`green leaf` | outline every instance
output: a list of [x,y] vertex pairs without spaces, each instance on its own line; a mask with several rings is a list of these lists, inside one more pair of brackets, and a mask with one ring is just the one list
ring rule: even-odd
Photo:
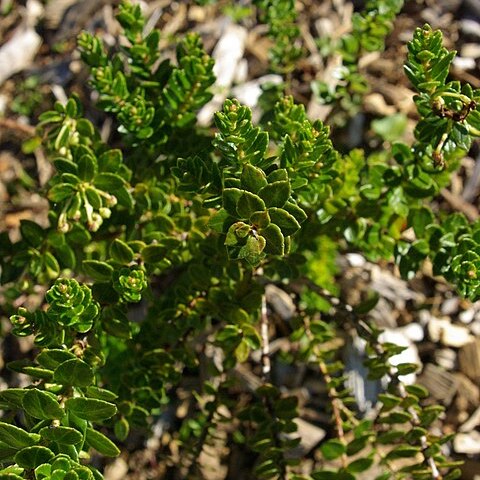
[[321,452],[325,459],[329,460],[333,460],[337,458],[346,453],[346,446],[343,442],[338,439],[332,439],[323,443],[320,447]]
[[123,441],[127,438],[129,433],[130,427],[128,420],[126,418],[122,417],[121,419],[114,423],[114,430],[115,436],[119,439],[117,440]]
[[387,393],[383,394],[379,394],[378,396],[378,400],[383,403],[383,410],[389,410],[395,407],[401,403],[402,399],[403,398]]
[[338,471],[334,470],[323,470],[321,471],[313,472],[311,475],[314,480],[336,480],[340,477]]
[[257,194],[264,200],[266,207],[283,207],[289,198],[291,193],[291,190],[289,181],[277,181],[267,185],[260,190]]
[[94,382],[94,373],[92,368],[86,363],[78,358],[74,358],[66,361],[59,365],[54,372],[53,377],[53,382],[63,385],[69,385],[79,387],[86,387],[90,385]]
[[268,213],[268,211],[264,210],[256,212],[255,212],[251,215],[249,220],[253,227],[258,230],[258,229],[265,228],[270,222],[270,217]]
[[132,195],[129,190],[126,186],[123,186],[114,191],[115,195],[118,201],[118,204],[124,207],[129,210],[132,210],[134,206],[134,200]]
[[55,203],[62,202],[62,201],[71,197],[75,194],[77,188],[73,185],[68,183],[59,183],[51,188],[48,193],[47,198],[51,201]]
[[248,190],[249,192],[256,193],[263,187],[267,185],[267,182],[265,174],[261,169],[253,166],[248,163],[244,165],[240,179],[242,188]]
[[66,401],[66,410],[73,413],[80,418],[94,422],[101,421],[110,418],[117,413],[117,407],[113,404],[102,400],[90,398],[77,397],[75,398],[71,398]]
[[371,467],[373,463],[373,459],[371,458],[361,458],[352,462],[347,466],[347,470],[352,473],[359,473],[367,470]]
[[242,363],[246,362],[248,359],[250,351],[250,348],[245,340],[242,340],[236,347],[234,352],[237,362]]
[[265,247],[265,239],[261,236],[256,237],[254,236],[248,236],[247,240],[245,245],[241,247],[237,258],[244,258],[250,265],[254,266],[258,265],[262,257],[262,253]]
[[40,465],[48,462],[54,458],[55,454],[49,449],[45,447],[41,446],[31,446],[23,449],[16,454],[14,458],[16,463],[21,467],[27,469],[34,469]]
[[288,200],[282,208],[295,218],[299,224],[300,224],[306,220],[307,218],[305,211],[292,201]]
[[59,419],[63,417],[64,411],[53,394],[49,392],[43,391],[35,388],[28,391],[23,398],[23,407],[28,414],[35,418],[46,420]]
[[100,261],[96,260],[83,260],[82,265],[84,271],[87,275],[98,281],[106,281],[110,280],[113,271],[113,267],[105,262]]
[[113,259],[119,263],[124,264],[128,264],[133,260],[134,252],[126,243],[121,240],[117,238],[112,243],[110,247],[110,254]]
[[416,384],[411,384],[413,385],[408,385],[405,387],[407,392],[421,399],[427,398],[429,396],[429,392],[428,389],[423,386]]
[[433,213],[430,208],[424,207],[419,208],[411,209],[409,213],[408,220],[408,224],[412,226],[417,237],[422,237],[425,233],[427,227],[434,222],[434,217]]
[[222,195],[223,207],[228,213],[236,218],[238,217],[237,206],[239,200],[242,195],[243,191],[237,188],[224,188]]
[[284,236],[289,236],[294,234],[300,229],[300,225],[294,216],[289,213],[285,210],[281,208],[271,207],[268,211],[271,221],[279,227],[280,227],[281,231]]
[[45,237],[45,233],[42,227],[41,227],[35,222],[28,220],[24,219],[20,221],[20,231],[24,239],[32,246],[37,247],[41,244]]
[[124,179],[118,175],[113,173],[101,173],[95,176],[94,185],[98,188],[102,190],[110,193],[125,186],[126,183]]
[[114,457],[119,455],[120,451],[116,445],[109,439],[101,433],[91,428],[87,428],[86,433],[86,440],[89,445],[103,455],[109,457]]
[[34,436],[28,433],[24,430],[18,427],[0,421],[0,441],[6,445],[17,450],[22,448],[31,446],[37,443]]
[[95,386],[88,386],[86,389],[86,396],[92,398],[108,401],[114,401],[118,396],[113,392],[109,390]]
[[72,161],[68,159],[59,157],[59,158],[54,158],[53,163],[58,173],[62,174],[63,173],[69,173],[75,175],[78,173],[78,168],[76,164]]
[[153,264],[158,263],[165,259],[167,251],[166,247],[162,245],[158,244],[152,244],[143,248],[141,252],[142,257],[145,262]]
[[58,277],[60,273],[60,267],[57,260],[51,253],[47,251],[47,252],[44,253],[43,258],[45,268],[49,278],[54,279],[58,278]]
[[36,361],[41,365],[49,369],[54,370],[62,363],[66,361],[71,359],[75,359],[77,357],[71,352],[66,350],[58,349],[45,349],[36,357]]
[[404,133],[407,125],[407,117],[402,113],[397,113],[381,119],[376,119],[372,121],[371,125],[374,132],[388,142],[392,142],[400,139]]
[[413,458],[421,451],[421,447],[406,445],[399,445],[387,454],[385,458],[388,460],[393,460],[401,458]]
[[78,164],[78,176],[83,180],[87,182],[92,181],[95,176],[97,172],[97,164],[95,159],[91,155],[85,154],[79,159]]
[[260,234],[266,239],[265,253],[269,253],[275,255],[283,255],[285,247],[285,240],[283,235],[280,229],[277,225],[271,223],[266,227],[260,230]]
[[219,233],[224,233],[228,228],[235,220],[224,208],[220,208],[216,213],[212,215],[208,222],[208,226],[213,230]]
[[42,138],[38,136],[34,136],[34,137],[28,139],[23,142],[21,146],[22,152],[27,155],[33,153],[36,149],[40,147],[42,143]]
[[380,298],[378,293],[376,292],[372,292],[366,300],[355,306],[355,312],[358,314],[365,314],[371,311],[377,304]]
[[24,476],[20,476],[14,473],[0,473],[0,480],[24,480]]
[[420,367],[416,364],[412,363],[403,363],[396,365],[396,367],[399,375],[406,375],[417,372],[419,368]]
[[51,370],[36,366],[32,364],[27,360],[19,360],[17,361],[13,361],[8,363],[7,365],[9,369],[17,372],[32,376],[32,377],[41,379],[50,380],[53,374]]
[[112,149],[108,150],[100,155],[97,160],[98,165],[101,172],[114,172],[118,171],[123,162],[123,158],[122,151],[118,149]]
[[5,402],[17,408],[22,408],[23,397],[28,390],[21,388],[10,388],[0,392],[0,402]]
[[240,218],[248,219],[254,212],[265,210],[265,204],[261,198],[255,194],[244,190],[238,200],[237,203],[236,209]]
[[83,435],[79,431],[75,429],[70,427],[60,426],[48,426],[50,427],[45,427],[40,430],[39,433],[41,437],[49,441],[54,442],[61,444],[68,445],[73,445],[77,444],[83,440]]

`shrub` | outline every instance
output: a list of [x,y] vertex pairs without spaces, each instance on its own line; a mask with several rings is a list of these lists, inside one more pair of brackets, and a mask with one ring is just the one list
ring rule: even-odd
[[[56,171],[45,193],[50,203],[48,228],[23,219],[20,240],[12,243],[5,232],[1,234],[1,280],[8,298],[31,292],[39,285],[46,287],[45,306],[32,312],[20,307],[11,317],[13,335],[34,337],[37,353],[32,361],[11,362],[10,368],[33,378],[30,387],[0,391],[0,402],[5,414],[0,423],[1,479],[99,479],[103,477],[88,460],[92,449],[107,457],[117,456],[131,429],[148,429],[153,421],[178,403],[181,391],[196,403],[182,424],[169,426],[183,453],[177,469],[184,478],[199,478],[198,457],[222,427],[231,443],[252,454],[251,478],[308,479],[351,479],[375,466],[377,478],[454,479],[460,471],[444,456],[442,446],[451,439],[431,434],[430,427],[442,413],[442,407],[421,403],[428,394],[421,385],[404,386],[400,377],[417,369],[413,364],[392,365],[388,360],[403,348],[379,341],[380,332],[367,318],[376,298],[352,307],[317,282],[335,283],[331,256],[353,249],[372,259],[395,259],[403,276],[411,277],[429,257],[435,274],[442,275],[470,300],[480,299],[480,223],[470,223],[460,214],[433,213],[429,203],[445,185],[480,129],[479,91],[447,77],[454,54],[442,47],[442,34],[426,26],[417,29],[409,46],[405,71],[415,89],[419,119],[412,146],[397,141],[370,155],[358,149],[341,155],[330,140],[328,126],[307,118],[304,107],[285,95],[268,111],[269,124],[254,126],[250,109],[230,98],[216,115],[214,132],[196,127],[196,112],[212,98],[213,62],[196,34],[187,34],[178,44],[175,62],[161,59],[159,30],[143,35],[145,22],[139,7],[122,2],[117,16],[129,44],[114,54],[107,52],[100,39],[83,31],[77,42],[91,73],[91,84],[98,93],[98,106],[115,118],[121,135],[121,149],[104,144],[92,123],[83,116],[81,100],[74,96],[41,116],[38,128]],[[317,462],[310,476],[295,473],[299,460],[291,452],[300,443],[297,432],[298,399],[271,379],[273,357],[268,345],[273,336],[287,336],[293,347],[282,361],[315,367],[327,386],[333,434],[318,447],[325,462]],[[362,52],[380,48],[401,2],[379,0],[367,2],[367,12],[356,17],[353,33],[339,46],[346,66],[346,82],[329,99],[356,106],[364,85],[356,66]],[[356,330],[367,343],[366,361],[371,377],[389,379],[373,418],[362,418],[344,385],[343,367],[334,343],[345,329]],[[291,1],[256,3],[272,37],[281,39],[272,51],[273,67],[291,73],[301,50]],[[265,288],[270,284],[296,288],[298,312],[278,329],[267,307]],[[259,386],[239,380],[246,363],[259,371]],[[195,378],[195,387],[187,388],[186,376]]]

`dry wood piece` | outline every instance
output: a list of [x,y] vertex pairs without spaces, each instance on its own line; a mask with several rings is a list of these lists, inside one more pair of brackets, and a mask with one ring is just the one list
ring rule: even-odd
[[[475,384],[467,377],[463,374],[459,372],[455,374],[458,384],[457,395],[455,401],[455,406],[459,412],[467,412],[477,407],[480,402],[480,391],[479,387]],[[463,419],[466,421],[466,418]]]
[[476,340],[466,344],[460,349],[459,354],[459,363],[461,372],[462,372],[474,382],[480,382],[480,339],[476,339]]
[[425,365],[423,372],[418,379],[418,383],[426,387],[431,393],[432,397],[446,405],[450,404],[458,389],[458,382],[455,376],[442,368],[430,363]]

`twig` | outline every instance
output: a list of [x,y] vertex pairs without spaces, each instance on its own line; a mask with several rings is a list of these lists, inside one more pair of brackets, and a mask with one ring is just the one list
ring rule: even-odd
[[12,119],[6,118],[0,118],[0,128],[4,128],[10,130],[17,131],[23,135],[32,136],[35,134],[35,128],[32,126],[24,124]]
[[[343,408],[343,404],[339,397],[336,389],[333,385],[333,380],[328,371],[328,368],[325,362],[321,359],[322,357],[317,345],[314,345],[313,351],[318,361],[319,368],[321,373],[324,378],[327,385],[328,396],[330,397],[335,425],[339,439],[345,446],[347,444],[343,427],[343,421],[341,416],[341,412]],[[308,318],[305,318],[305,327],[307,336],[312,343],[314,341],[314,337],[311,331]],[[347,455],[344,452],[341,457],[342,465],[345,469],[348,463]]]
[[466,201],[461,197],[455,195],[448,190],[444,188],[440,192],[443,198],[455,209],[459,211],[464,214],[471,221],[476,221],[479,217],[479,213],[476,207]]
[[269,332],[269,327],[267,306],[266,297],[264,293],[262,297],[261,314],[261,323],[262,353],[261,355],[262,373],[264,381],[268,381],[270,377],[271,369],[270,353]]

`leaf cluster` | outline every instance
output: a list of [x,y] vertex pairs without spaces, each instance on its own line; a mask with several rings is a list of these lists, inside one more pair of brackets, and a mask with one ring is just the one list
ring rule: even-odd
[[[232,443],[252,457],[251,475],[258,478],[351,479],[375,466],[383,472],[377,479],[457,477],[458,471],[442,455],[442,446],[450,438],[438,438],[429,431],[442,409],[422,404],[427,392],[417,384],[405,388],[401,377],[416,370],[413,364],[392,365],[391,357],[399,353],[399,346],[379,342],[379,332],[367,319],[375,300],[353,308],[320,287],[318,278],[334,279],[333,258],[337,253],[357,249],[370,258],[395,259],[405,277],[413,276],[428,257],[436,270],[471,299],[479,298],[480,239],[478,222],[471,225],[461,214],[438,216],[428,204],[445,184],[478,130],[477,92],[467,85],[447,81],[452,54],[441,46],[441,34],[426,27],[416,30],[410,46],[406,72],[418,92],[416,99],[420,117],[413,145],[396,142],[369,154],[357,149],[341,155],[334,147],[327,124],[309,120],[303,107],[287,96],[276,102],[266,126],[255,126],[251,110],[232,98],[215,115],[215,127],[206,132],[196,125],[197,110],[212,97],[213,61],[205,52],[197,36],[189,34],[177,44],[176,63],[161,58],[159,30],[146,31],[140,7],[122,3],[117,14],[126,40],[117,52],[107,52],[99,38],[82,32],[78,44],[91,73],[91,84],[99,92],[99,107],[116,118],[122,148],[104,144],[92,123],[85,119],[77,96],[41,115],[39,129],[56,172],[44,192],[50,206],[48,227],[23,219],[20,240],[13,243],[5,232],[0,236],[1,282],[9,300],[45,287],[43,307],[32,311],[7,303],[15,336],[33,335],[38,352],[32,361],[13,362],[8,367],[33,378],[27,389],[11,388],[0,393],[1,408],[5,413],[0,424],[0,478],[51,479],[101,479],[101,474],[86,462],[91,448],[106,456],[116,456],[120,450],[109,437],[112,430],[119,443],[126,439],[131,428],[148,428],[153,416],[167,414],[188,395],[192,415],[169,428],[184,454],[179,470],[194,475],[204,446],[215,440],[216,429],[226,428]],[[318,447],[324,460],[316,463],[311,477],[299,476],[293,453],[301,441],[297,434],[298,399],[276,383],[271,372],[279,356],[269,351],[272,336],[285,336],[293,347],[282,360],[311,369],[324,380],[332,417],[332,434]],[[387,378],[388,388],[379,398],[378,416],[361,420],[345,385],[344,367],[332,345],[346,327],[367,342],[365,362],[373,379]],[[361,51],[380,47],[400,2],[368,2],[366,15],[356,17],[351,63],[357,61]],[[287,3],[259,2],[273,34],[283,40],[277,45],[289,66],[297,55],[293,39],[299,33]],[[266,289],[271,283],[293,290],[298,297],[296,312],[278,327],[267,305]],[[246,364],[261,373],[254,385],[242,385],[238,373]],[[197,390],[188,386],[188,375],[197,378]],[[415,237],[403,235],[410,227]]]

